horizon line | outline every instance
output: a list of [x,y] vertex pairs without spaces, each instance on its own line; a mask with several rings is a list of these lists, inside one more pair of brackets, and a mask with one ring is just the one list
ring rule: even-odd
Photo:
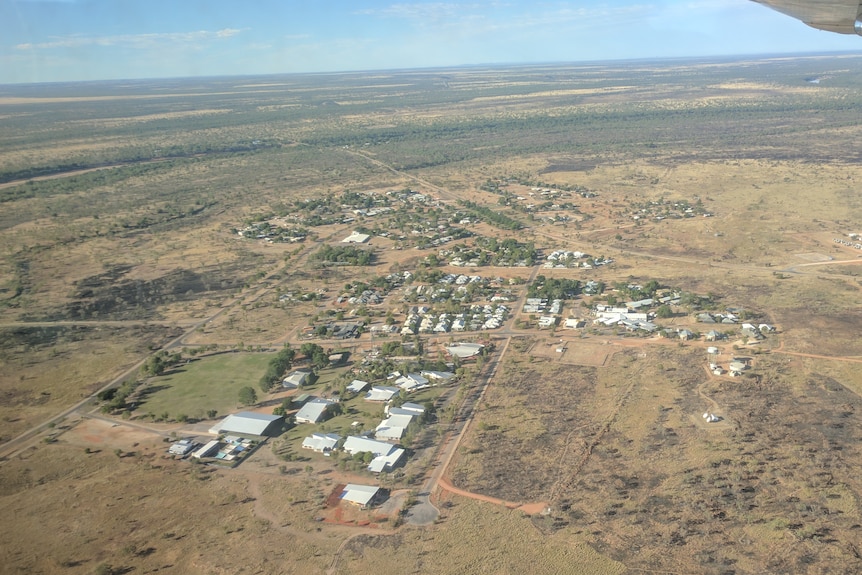
[[543,61],[523,62],[493,62],[406,68],[402,67],[320,71],[316,72],[276,72],[249,74],[201,75],[181,76],[162,76],[122,78],[123,77],[85,80],[65,80],[34,82],[0,82],[0,87],[10,87],[109,83],[120,82],[143,82],[211,79],[277,77],[328,76],[380,73],[410,73],[477,68],[518,68],[605,65],[631,63],[661,62],[708,61],[740,61],[748,59],[768,60],[775,59],[797,59],[836,56],[862,56],[862,49],[814,52],[734,54],[719,54],[707,56],[681,56],[630,58],[614,58],[598,60]]

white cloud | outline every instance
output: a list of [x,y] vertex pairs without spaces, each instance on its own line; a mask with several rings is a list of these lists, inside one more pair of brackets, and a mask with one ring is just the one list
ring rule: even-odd
[[469,13],[482,12],[499,7],[501,4],[496,2],[480,3],[456,3],[435,2],[431,3],[399,3],[376,9],[366,9],[354,11],[357,14],[416,20],[422,22],[464,18]]
[[74,35],[58,37],[46,42],[34,43],[25,43],[16,45],[16,50],[43,50],[77,48],[92,46],[101,47],[117,47],[148,48],[170,44],[189,44],[217,39],[227,39],[239,34],[244,30],[226,28],[215,31],[208,31],[204,30],[188,32],[168,33],[153,33],[101,36]]
[[[376,9],[359,10],[353,13],[373,17],[399,19],[409,22],[421,30],[439,30],[458,31],[471,36],[509,31],[534,29],[545,34],[559,34],[562,27],[570,30],[598,26],[620,26],[642,20],[659,11],[655,4],[598,4],[581,1],[540,2],[524,5],[515,5],[503,2],[469,3],[436,2],[430,3],[397,3]],[[731,0],[692,0],[696,3],[713,5],[726,3]]]

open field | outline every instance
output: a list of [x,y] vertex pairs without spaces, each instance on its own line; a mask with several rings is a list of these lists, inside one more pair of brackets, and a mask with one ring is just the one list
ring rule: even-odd
[[[11,520],[0,528],[2,566],[9,572],[87,574],[109,564],[114,572],[303,573],[853,573],[862,570],[862,485],[858,477],[862,344],[862,249],[855,247],[862,219],[858,182],[862,181],[862,57],[834,56],[461,69],[43,86],[0,86],[0,438],[4,442],[50,420],[46,429],[0,462],[0,508]],[[336,396],[355,377],[386,385],[389,374],[446,366],[445,346],[456,341],[496,343],[491,356],[455,364],[458,382],[405,395],[408,401],[435,404],[438,414],[409,435],[407,465],[376,477],[338,451],[328,458],[299,447],[311,430],[346,434],[378,425],[384,407],[346,396],[344,413],[323,423],[297,425],[267,443],[235,469],[220,469],[166,457],[167,437],[195,434],[210,423],[153,423],[147,414],[202,418],[212,408],[221,416],[237,409],[237,388],[252,385],[261,399],[252,409],[266,413],[297,393]],[[295,393],[257,388],[273,350],[309,342],[351,354],[346,366],[320,366],[318,382]],[[596,304],[622,304],[651,281],[680,296],[654,335],[593,323]],[[522,503],[549,502],[550,512],[533,515],[434,489],[430,496],[441,515],[425,527],[399,527],[401,504],[413,501],[456,444],[447,479],[465,492]],[[538,315],[521,308],[537,277],[578,282],[556,318],[584,318],[585,328],[537,330]],[[399,334],[417,308],[485,322],[492,302],[511,308],[498,328]],[[53,418],[123,375],[146,396],[135,411],[102,420],[94,401],[61,420]],[[326,504],[337,484],[379,483],[395,493],[386,517]],[[749,365],[740,378],[708,371],[705,339],[681,342],[677,328],[704,334],[713,327],[725,332],[718,363],[744,356]],[[219,352],[149,380],[130,368],[167,345],[186,360],[194,347]],[[741,334],[740,325],[698,323],[697,313],[732,310],[773,328],[759,342]],[[546,267],[546,257],[557,249],[583,252],[577,266]],[[340,325],[365,323],[352,337],[337,336]],[[367,243],[342,243],[355,230],[370,235]],[[367,332],[392,324],[397,332],[372,336]],[[700,416],[707,410],[723,418],[711,425]],[[589,281],[603,286],[594,296],[582,290]],[[455,284],[461,274],[480,280]]]
[[140,389],[137,408],[132,414],[142,417],[149,413],[159,417],[166,413],[174,420],[181,415],[198,419],[206,419],[206,412],[213,409],[222,415],[235,411],[238,405],[238,394],[240,389],[247,386],[256,388],[258,381],[265,371],[272,354],[258,353],[231,353],[204,357],[172,370],[161,376],[149,379],[147,386]]

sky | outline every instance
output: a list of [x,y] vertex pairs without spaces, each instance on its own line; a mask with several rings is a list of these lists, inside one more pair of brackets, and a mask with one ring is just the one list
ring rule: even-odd
[[627,59],[799,53],[862,50],[862,38],[819,31],[749,0],[572,0],[568,1],[518,0],[463,1],[315,0],[0,0],[0,84],[17,83],[374,70],[488,64],[542,63]]

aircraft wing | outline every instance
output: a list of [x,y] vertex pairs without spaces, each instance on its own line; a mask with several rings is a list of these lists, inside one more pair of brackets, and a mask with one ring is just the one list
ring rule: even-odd
[[812,27],[823,30],[837,33],[862,35],[862,2],[858,0],[753,0],[799,20]]

